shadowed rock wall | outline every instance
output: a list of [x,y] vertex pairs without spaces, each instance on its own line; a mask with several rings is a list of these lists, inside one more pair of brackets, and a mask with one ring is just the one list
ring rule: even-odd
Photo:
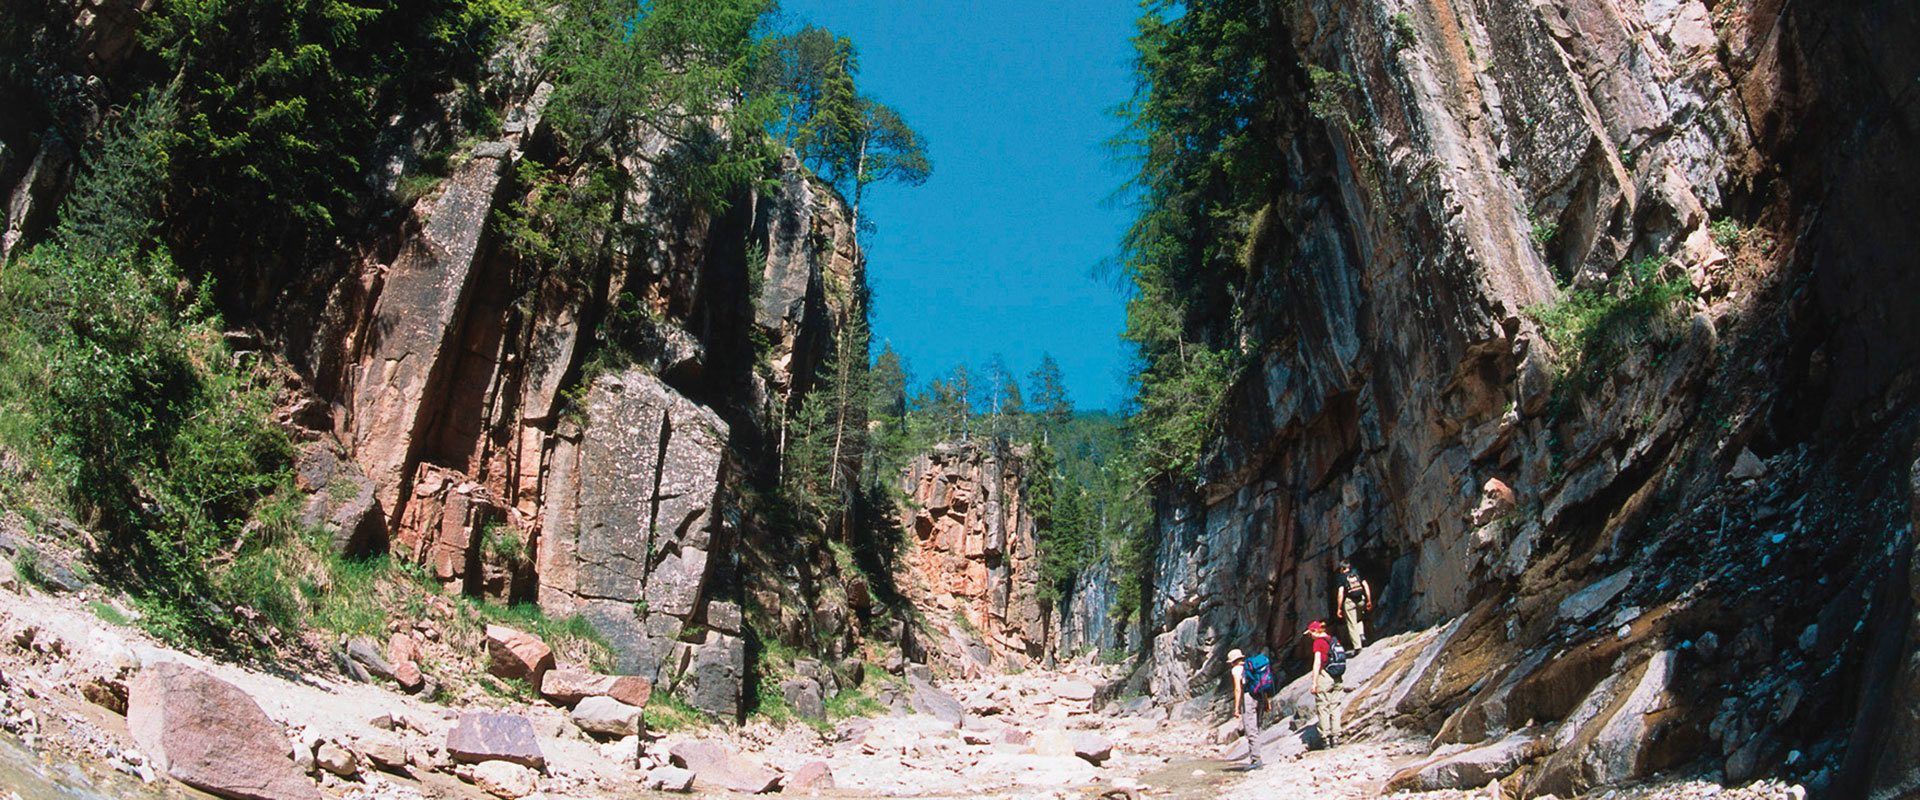
[[[1884,178],[1913,172],[1915,58],[1895,42],[1914,31],[1913,9],[1890,3],[1846,3],[1829,13],[1765,3],[1516,3],[1459,2],[1277,4],[1269,62],[1318,66],[1353,78],[1354,90],[1331,95],[1359,125],[1314,117],[1306,70],[1288,71],[1270,109],[1285,129],[1283,176],[1251,246],[1256,264],[1236,292],[1248,362],[1217,421],[1198,484],[1160,493],[1142,678],[1162,703],[1215,693],[1229,647],[1271,650],[1298,667],[1300,629],[1332,614],[1334,562],[1351,557],[1380,595],[1373,637],[1453,620],[1442,638],[1385,713],[1397,724],[1435,731],[1438,742],[1487,742],[1535,721],[1553,723],[1556,750],[1514,773],[1512,791],[1567,794],[1701,761],[1740,779],[1781,769],[1824,788],[1845,781],[1846,722],[1872,692],[1839,677],[1859,668],[1868,648],[1833,631],[1885,611],[1864,599],[1890,578],[1884,556],[1911,549],[1905,470],[1914,438],[1912,320],[1887,313],[1887,295],[1910,297],[1911,227],[1884,217],[1910,205]],[[1686,303],[1639,326],[1625,355],[1602,365],[1585,391],[1568,391],[1562,368],[1579,354],[1551,352],[1536,311],[1568,290],[1631,282],[1628,265],[1653,256],[1686,285]]]

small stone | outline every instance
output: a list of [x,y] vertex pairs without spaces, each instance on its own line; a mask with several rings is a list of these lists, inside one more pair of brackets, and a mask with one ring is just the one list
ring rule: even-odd
[[325,742],[316,749],[314,756],[316,765],[333,774],[344,778],[351,777],[359,773],[359,760],[352,751],[332,742]]
[[1728,475],[1732,480],[1748,480],[1760,478],[1766,474],[1767,466],[1749,449],[1743,447]]
[[783,780],[781,788],[783,792],[795,791],[799,792],[814,793],[835,788],[830,766],[824,761],[814,761],[803,766]]
[[533,770],[524,766],[502,761],[487,761],[462,767],[458,774],[463,780],[467,780],[483,791],[506,800],[515,800],[534,794],[537,789],[537,778]]
[[596,696],[584,699],[572,710],[571,717],[575,724],[588,733],[613,737],[624,737],[638,735],[642,726],[642,709],[604,696]]
[[1068,737],[1073,749],[1073,754],[1097,767],[1112,756],[1113,744],[1103,736],[1087,732],[1073,732]]
[[647,772],[645,782],[646,788],[652,790],[681,793],[690,792],[696,777],[695,773],[691,770],[664,764]]

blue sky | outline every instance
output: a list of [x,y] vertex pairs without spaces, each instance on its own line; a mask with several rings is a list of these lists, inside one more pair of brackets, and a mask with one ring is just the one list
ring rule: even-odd
[[875,293],[875,353],[883,341],[905,356],[918,382],[943,374],[960,362],[981,370],[996,353],[1023,379],[1048,351],[1065,372],[1071,397],[1079,408],[1118,408],[1129,394],[1125,376],[1128,352],[1118,337],[1124,321],[1124,295],[1111,279],[1093,274],[1096,266],[1114,255],[1129,214],[1104,202],[1124,178],[1101,145],[1119,126],[1105,111],[1131,93],[1130,38],[1138,9],[1132,2],[1047,2],[987,0],[783,0],[782,9],[794,26],[807,21],[853,39],[860,54],[862,90],[901,111],[911,125],[928,137],[935,170],[922,187],[871,186],[866,203],[877,228],[868,239],[869,280]]

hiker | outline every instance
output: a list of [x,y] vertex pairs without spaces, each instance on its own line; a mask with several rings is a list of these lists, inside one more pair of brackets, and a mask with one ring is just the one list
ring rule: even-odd
[[[1249,763],[1247,770],[1259,769],[1263,766],[1258,747],[1260,692],[1255,691],[1256,680],[1259,676],[1257,669],[1251,669],[1242,651],[1236,648],[1229,651],[1228,656],[1234,686],[1233,697],[1235,712],[1240,718],[1248,745]],[[1271,686],[1272,680],[1269,671],[1265,681]]]
[[1343,709],[1346,693],[1341,681],[1345,668],[1345,654],[1338,642],[1328,634],[1324,620],[1315,620],[1306,628],[1312,650],[1312,690],[1315,700],[1318,731],[1325,747],[1336,746],[1341,735]]
[[1352,651],[1357,652],[1364,646],[1364,622],[1363,615],[1371,612],[1373,608],[1373,599],[1370,586],[1352,567],[1351,562],[1343,558],[1339,563],[1339,576],[1336,600],[1336,606],[1344,623]]

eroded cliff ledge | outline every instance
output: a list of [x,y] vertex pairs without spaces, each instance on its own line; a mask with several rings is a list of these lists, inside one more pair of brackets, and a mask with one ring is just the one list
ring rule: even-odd
[[[1503,776],[1522,795],[1565,794],[1686,765],[1721,769],[1734,781],[1776,770],[1850,796],[1868,785],[1911,792],[1913,761],[1881,750],[1912,735],[1912,715],[1884,713],[1881,692],[1913,683],[1910,586],[1916,324],[1896,308],[1916,295],[1914,229],[1887,215],[1914,212],[1914,196],[1887,177],[1915,172],[1914,13],[1898,4],[1655,3],[1297,2],[1272,6],[1270,61],[1300,65],[1270,108],[1286,128],[1286,159],[1235,299],[1249,362],[1220,414],[1196,485],[1167,488],[1158,499],[1158,547],[1138,685],[1165,703],[1217,693],[1229,647],[1271,649],[1291,660],[1306,621],[1332,616],[1333,562],[1351,557],[1379,591],[1382,634],[1445,625],[1393,667],[1392,698],[1367,700],[1388,722],[1436,733],[1435,743],[1481,743],[1542,724],[1556,747]],[[1656,316],[1583,387],[1571,387],[1567,370],[1582,354],[1551,349],[1540,310],[1569,291],[1636,281],[1631,265],[1653,263],[1685,282],[1685,305]],[[1314,83],[1307,65],[1346,77]]]

